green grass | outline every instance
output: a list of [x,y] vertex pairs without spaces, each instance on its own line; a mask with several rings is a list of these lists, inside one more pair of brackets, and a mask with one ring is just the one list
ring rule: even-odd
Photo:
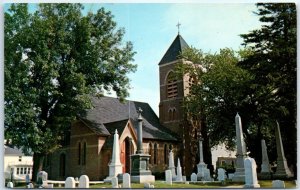
[[[224,188],[228,187],[233,188],[242,188],[244,184],[245,183],[241,183],[227,182],[223,185],[219,182],[214,182],[210,183],[200,184],[199,183],[195,184],[173,183],[172,185],[168,185],[166,184],[162,181],[157,181],[154,183],[154,187],[157,188],[169,188],[167,189],[174,188],[198,188],[196,189],[203,188]],[[261,180],[263,181],[259,181],[261,188],[272,188],[272,180]],[[101,184],[91,185],[90,188],[110,188],[112,187],[110,183],[103,183],[105,184]],[[286,188],[296,188],[295,182],[293,181],[285,181],[285,184]],[[144,188],[144,184],[138,184],[132,183],[132,188]]]
[[[168,185],[163,181],[155,181],[154,186],[156,188],[164,188],[168,189],[173,188],[188,188],[192,189],[211,188],[226,188],[230,187],[230,189],[233,188],[242,188],[244,184],[245,183],[237,183],[228,181],[224,184],[222,186],[221,182],[216,182],[201,184],[198,183],[196,184],[173,183],[172,185]],[[259,183],[262,189],[263,188],[272,188],[272,180],[260,180]],[[112,188],[111,183],[102,183],[104,184],[100,184],[90,185],[90,188]],[[296,188],[296,185],[294,180],[290,181],[285,181],[285,184],[286,188]],[[144,184],[140,184],[132,183],[131,186],[133,188],[144,188]],[[20,184],[14,187],[17,188],[22,188],[22,189],[26,188],[26,184]],[[54,188],[58,188],[56,185]],[[63,188],[65,187],[61,187],[59,188]]]

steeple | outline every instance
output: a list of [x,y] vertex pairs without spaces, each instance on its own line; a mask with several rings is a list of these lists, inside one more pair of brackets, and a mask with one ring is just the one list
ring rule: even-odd
[[159,65],[160,65],[174,61],[178,59],[178,57],[183,50],[184,49],[189,47],[188,45],[179,33],[178,34],[175,39],[172,43],[168,50],[166,52],[163,57],[159,63]]

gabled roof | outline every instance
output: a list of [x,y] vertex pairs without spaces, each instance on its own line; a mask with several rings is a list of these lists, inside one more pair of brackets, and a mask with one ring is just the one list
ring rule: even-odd
[[[143,138],[148,139],[152,139],[173,141],[177,141],[176,137],[170,133],[170,131],[161,125],[157,116],[148,103],[139,102],[135,101],[127,101],[123,103],[120,102],[119,99],[110,97],[91,97],[93,108],[86,111],[86,116],[83,118],[91,123],[97,124],[102,123],[109,133],[113,136],[115,129],[118,129],[120,135],[123,130],[129,118],[133,124],[133,128],[137,131],[138,124],[137,119],[138,115],[136,110],[140,107],[143,111],[142,113],[143,121]],[[97,127],[96,125],[93,126]]]
[[84,118],[79,117],[79,120],[82,122],[94,132],[98,135],[109,136],[111,134],[107,129],[102,123],[98,123],[95,121],[93,122],[88,120]]
[[160,65],[174,61],[178,59],[178,57],[183,50],[184,49],[189,47],[187,43],[185,41],[180,34],[178,34],[173,42],[169,48],[166,52],[163,57],[159,63],[159,65]]
[[23,156],[24,155],[21,149],[16,148],[12,148],[8,146],[4,145],[4,155],[8,155]]

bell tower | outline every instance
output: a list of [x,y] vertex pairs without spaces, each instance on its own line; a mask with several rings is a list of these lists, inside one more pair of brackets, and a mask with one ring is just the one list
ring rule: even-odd
[[184,111],[183,113],[182,103],[183,99],[187,92],[188,81],[185,80],[185,77],[178,79],[175,75],[175,69],[176,65],[185,63],[185,60],[179,58],[180,53],[185,49],[189,47],[188,45],[179,33],[178,34],[170,46],[159,63],[160,90],[159,116],[161,124],[168,128],[180,136],[179,134],[182,134],[182,125],[184,117]]

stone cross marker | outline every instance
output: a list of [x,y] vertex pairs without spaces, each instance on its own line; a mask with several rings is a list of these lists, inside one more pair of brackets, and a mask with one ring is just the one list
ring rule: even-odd
[[191,180],[192,182],[196,182],[197,180],[197,175],[194,173],[192,173],[191,176]]
[[81,177],[80,175],[79,182],[79,186],[77,187],[82,188],[89,188],[89,179],[87,175],[82,175]]
[[246,152],[246,148],[243,135],[241,118],[240,117],[238,113],[235,118],[236,128],[236,135],[237,143],[236,141],[237,146],[236,163],[236,170],[235,172],[232,180],[236,182],[244,182],[245,180],[245,175],[244,160],[247,156]]
[[75,183],[75,179],[72,177],[68,177],[65,182],[65,188],[75,188],[76,187]]
[[245,180],[246,184],[243,186],[246,188],[258,188],[261,186],[258,183],[257,177],[257,173],[256,171],[257,167],[256,163],[254,159],[249,157],[244,160],[245,172]]
[[166,184],[171,185],[172,185],[172,174],[171,170],[166,170],[165,173]]
[[130,174],[126,173],[124,174],[123,175],[123,188],[131,188],[131,181]]

